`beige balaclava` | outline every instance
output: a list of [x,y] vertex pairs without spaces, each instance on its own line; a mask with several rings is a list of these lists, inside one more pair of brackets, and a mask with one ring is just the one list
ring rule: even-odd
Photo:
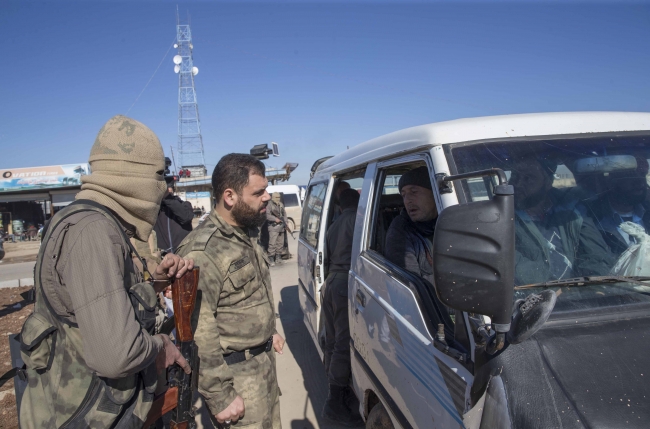
[[272,199],[274,203],[279,204],[281,203],[281,194],[277,192],[273,193],[272,194]]
[[92,200],[112,210],[126,223],[131,226],[136,237],[144,241],[148,239],[158,214],[161,201],[167,189],[164,178],[160,173],[165,169],[164,153],[156,134],[143,124],[126,116],[118,115],[110,119],[99,132],[90,153],[89,161],[92,173],[81,178],[82,183],[81,190],[76,196],[77,200]]

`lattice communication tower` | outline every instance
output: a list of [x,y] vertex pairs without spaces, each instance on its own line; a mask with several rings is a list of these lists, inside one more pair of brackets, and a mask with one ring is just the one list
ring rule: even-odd
[[181,25],[177,14],[177,40],[174,47],[178,49],[178,53],[173,59],[175,72],[179,75],[178,108],[178,145],[180,168],[183,172],[189,171],[192,177],[200,177],[206,175],[204,151],[200,126],[200,122],[194,78],[198,73],[198,68],[193,65],[193,48],[190,25]]

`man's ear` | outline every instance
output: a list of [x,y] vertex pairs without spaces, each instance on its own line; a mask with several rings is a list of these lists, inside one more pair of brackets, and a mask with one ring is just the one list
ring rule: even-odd
[[236,192],[233,189],[227,188],[224,192],[222,196],[222,200],[224,201],[224,205],[231,207],[232,207],[236,204],[238,200],[238,196]]

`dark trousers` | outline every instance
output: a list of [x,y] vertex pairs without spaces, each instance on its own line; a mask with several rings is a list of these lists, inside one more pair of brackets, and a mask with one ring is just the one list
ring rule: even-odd
[[351,373],[350,350],[350,337],[348,307],[348,273],[334,272],[329,274],[326,280],[323,307],[326,341],[325,340],[324,361],[330,384],[344,387],[348,386]]

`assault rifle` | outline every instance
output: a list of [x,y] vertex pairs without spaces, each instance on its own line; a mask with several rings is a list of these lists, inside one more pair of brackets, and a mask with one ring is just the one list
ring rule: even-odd
[[283,225],[286,232],[295,240],[294,231],[292,231],[283,221]]
[[[188,375],[177,365],[172,366],[168,372],[169,388],[166,392],[155,399],[143,428],[147,428],[168,412],[173,410],[170,429],[195,429],[197,426],[195,422],[195,409],[193,405],[193,393],[198,385],[198,375],[199,365],[198,348],[194,341],[191,323],[191,318],[195,306],[199,276],[199,268],[195,267],[192,271],[187,272],[182,278],[172,281],[172,299],[174,310],[174,323],[176,330],[176,344],[184,357],[190,365],[192,372]],[[164,332],[164,327],[160,330]]]

